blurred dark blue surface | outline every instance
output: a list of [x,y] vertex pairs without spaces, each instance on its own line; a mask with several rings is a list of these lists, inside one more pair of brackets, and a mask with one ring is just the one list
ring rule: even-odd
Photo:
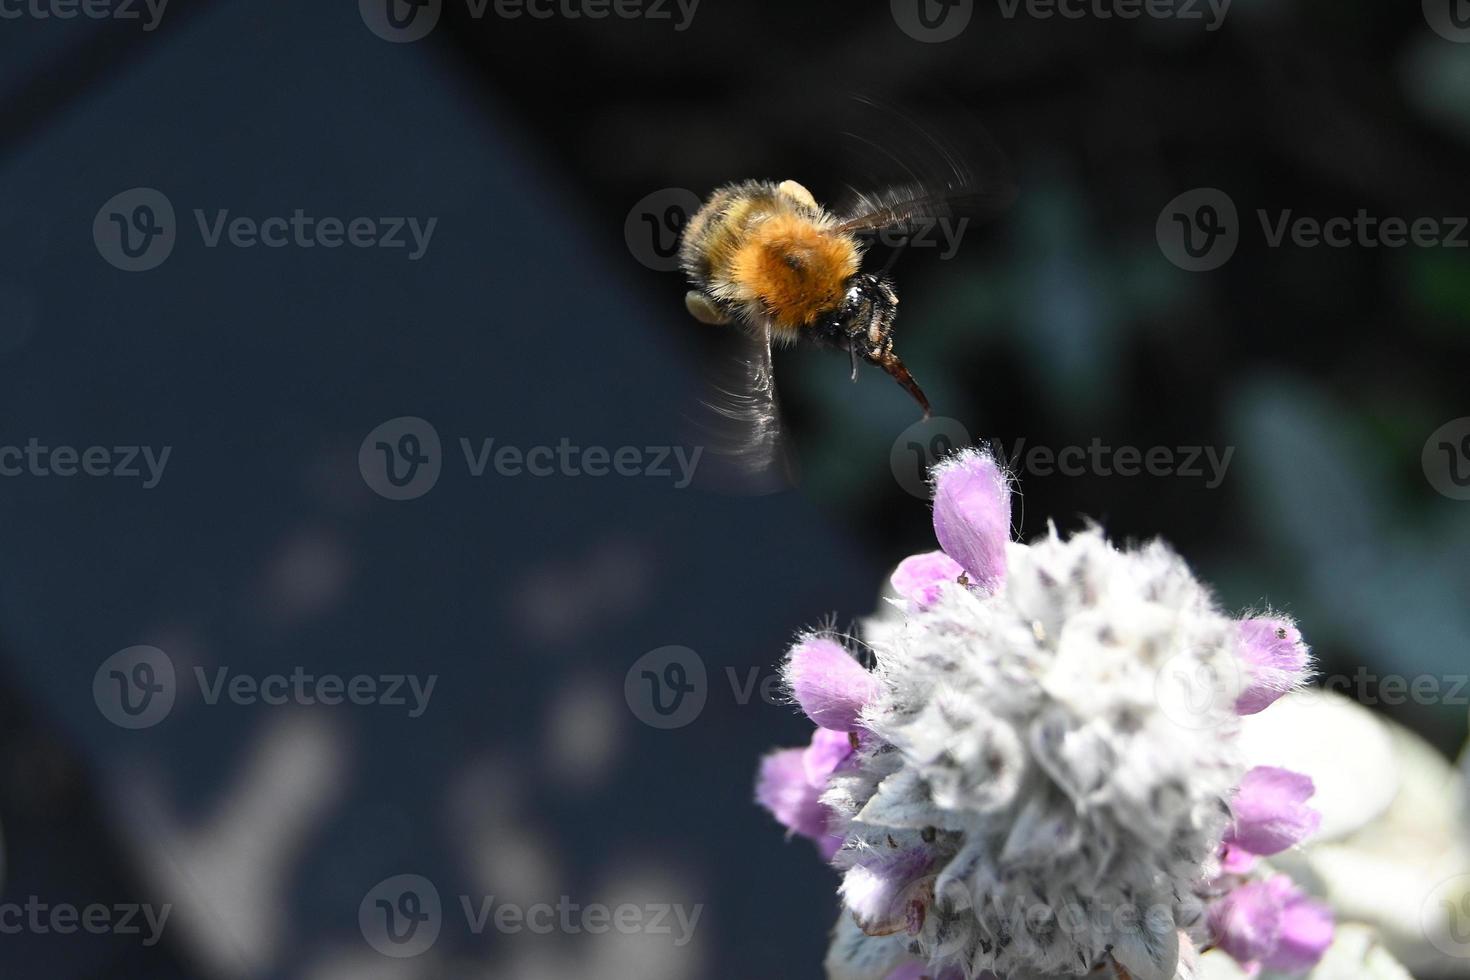
[[[121,820],[124,853],[139,855],[138,901],[180,872],[173,946],[197,968],[297,976],[336,947],[358,947],[357,902],[382,877],[413,870],[450,893],[496,894],[455,832],[457,786],[491,764],[483,793],[510,801],[559,869],[534,890],[594,900],[620,864],[682,876],[676,900],[708,905],[704,928],[669,976],[773,974],[788,954],[739,939],[826,892],[813,878],[794,885],[779,832],[748,801],[755,754],[801,727],[784,707],[736,704],[724,687],[723,666],[769,668],[788,633],[828,611],[867,607],[882,561],[855,553],[811,503],[795,495],[751,499],[711,496],[651,478],[471,478],[456,439],[531,445],[665,446],[680,440],[678,412],[695,389],[654,322],[668,314],[628,291],[589,242],[585,215],[528,155],[523,139],[428,48],[390,47],[367,33],[351,5],[224,4],[148,40],[148,55],[7,155],[3,279],[28,312],[5,359],[3,442],[173,447],[157,488],[118,479],[38,478],[7,480],[0,510],[9,533],[0,591],[10,673],[101,786],[100,814]],[[254,750],[292,709],[203,703],[189,673],[194,664],[251,673],[438,674],[429,712],[414,720],[395,708],[347,706],[313,713],[333,777],[282,795],[279,805],[313,812],[299,825],[261,804],[262,825],[233,829],[279,855],[269,943],[233,945],[216,920],[233,915],[250,861],[216,881],[192,867],[187,842],[238,789]],[[413,263],[401,251],[204,248],[191,209],[264,217],[300,207],[317,216],[437,216],[429,252]],[[715,681],[708,711],[689,728],[662,733],[639,725],[622,703],[622,672],[643,652],[671,642],[700,651]],[[429,418],[445,440],[445,473],[427,497],[398,503],[373,496],[357,473],[357,444],[376,424],[406,413]],[[181,671],[179,704],[160,726],[130,733],[110,726],[91,699],[93,673],[107,655],[138,643],[164,648]],[[163,190],[181,219],[176,249],[159,269],[129,275],[102,262],[88,234],[100,203],[135,185]],[[580,676],[615,710],[588,737],[617,743],[585,786],[561,787],[544,759],[559,692]],[[6,953],[28,975],[95,975],[116,955],[116,942],[26,936]],[[510,943],[447,930],[442,945],[467,961],[506,958]],[[643,569],[630,592],[620,562],[596,561],[610,547]],[[12,836],[12,853],[38,845]]]

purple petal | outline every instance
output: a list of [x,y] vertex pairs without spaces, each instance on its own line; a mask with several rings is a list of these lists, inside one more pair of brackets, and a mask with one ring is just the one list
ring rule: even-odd
[[1258,861],[1258,856],[1233,844],[1228,839],[1225,844],[1221,858],[1221,873],[1235,875],[1243,875],[1249,873],[1256,865]]
[[[897,968],[888,975],[884,980],[963,980],[963,972],[957,968],[946,968],[942,973],[936,974],[931,971],[920,961],[915,960],[904,964]],[[976,980],[994,980],[995,975],[987,970],[977,975]]]
[[1238,622],[1240,641],[1239,652],[1246,665],[1249,678],[1246,688],[1237,701],[1236,710],[1241,715],[1255,714],[1301,684],[1310,661],[1309,651],[1295,626],[1287,618],[1259,617]]
[[880,683],[872,673],[865,669],[836,641],[826,637],[811,636],[798,643],[791,651],[785,673],[786,680],[794,696],[809,718],[821,728],[845,732],[855,729],[863,707],[880,693]]
[[1275,950],[1280,938],[1285,903],[1278,887],[1273,887],[1275,881],[1257,881],[1235,888],[1212,906],[1209,913],[1209,921],[1219,947],[1247,968],[1261,961]]
[[933,902],[932,888],[926,892],[923,883],[931,862],[931,856],[926,851],[912,850],[877,857],[853,866],[847,871],[839,891],[845,904],[864,933],[875,936],[888,935],[913,929],[917,910],[920,925],[923,912]]
[[842,836],[825,833],[815,841],[818,850],[824,861],[829,863],[844,844],[845,840]]
[[919,961],[912,961],[897,968],[887,976],[885,980],[922,980],[925,976],[925,965]]
[[826,836],[828,809],[818,801],[822,791],[808,781],[803,760],[805,749],[788,749],[771,753],[762,760],[756,790],[756,801],[771,812],[779,822],[791,832],[816,839]]
[[934,467],[934,494],[933,521],[936,538],[946,554],[966,569],[973,584],[993,592],[1005,578],[1005,549],[1010,533],[1010,490],[1005,473],[991,455],[982,450],[965,449]]
[[819,728],[814,733],[809,747],[803,751],[803,764],[805,776],[810,785],[821,790],[825,788],[828,779],[837,768],[851,756],[854,750],[849,733]]
[[938,599],[943,583],[954,583],[965,570],[941,550],[912,555],[902,561],[892,575],[890,580],[894,590],[921,608],[926,608]]
[[1304,775],[1273,767],[1256,767],[1247,773],[1241,783],[1232,806],[1234,821],[1225,839],[1229,847],[1264,856],[1277,854],[1299,843],[1318,829],[1322,815],[1304,804],[1316,792],[1312,780]]
[[1283,912],[1280,939],[1276,949],[1265,959],[1265,965],[1275,971],[1296,973],[1308,971],[1317,964],[1333,941],[1335,930],[1333,915],[1328,907],[1297,892],[1287,902]]

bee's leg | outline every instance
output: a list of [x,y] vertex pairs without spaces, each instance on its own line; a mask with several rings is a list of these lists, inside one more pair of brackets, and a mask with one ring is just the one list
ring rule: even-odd
[[859,375],[859,356],[856,344],[851,344],[849,348],[851,359],[851,381],[855,383],[858,379]]
[[891,376],[912,396],[922,409],[925,420],[931,416],[931,407],[927,398],[899,357],[889,348],[878,348],[868,352],[867,359],[881,368]]
[[722,311],[701,292],[692,290],[686,293],[686,308],[695,319],[703,323],[713,325],[725,325],[732,321]]
[[790,198],[804,207],[814,211],[820,210],[814,197],[804,186],[794,180],[785,180],[778,187],[778,193]]

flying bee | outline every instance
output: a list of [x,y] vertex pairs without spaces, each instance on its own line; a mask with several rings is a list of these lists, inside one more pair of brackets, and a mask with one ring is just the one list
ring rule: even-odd
[[[963,111],[940,120],[926,103],[926,122],[862,95],[852,99],[846,122],[827,144],[838,147],[838,160],[868,191],[851,190],[839,207],[823,207],[800,182],[750,180],[719,187],[685,223],[679,244],[679,261],[690,287],[685,298],[688,311],[700,322],[734,327],[727,332],[741,349],[738,358],[710,363],[713,398],[703,404],[715,416],[698,418],[701,440],[711,451],[714,484],[739,492],[771,492],[795,481],[783,435],[771,357],[774,345],[798,345],[847,351],[854,382],[864,361],[884,370],[931,417],[930,401],[896,351],[893,338],[899,299],[888,273],[905,248],[925,242],[923,232],[959,233],[971,219],[997,216],[1014,201],[1015,189],[1002,155],[977,122]],[[882,266],[864,269],[868,240],[875,238],[890,249]],[[956,230],[940,223],[961,213]]]
[[686,295],[687,310],[700,322],[717,325],[737,323],[756,340],[750,398],[774,397],[769,361],[772,343],[808,343],[849,352],[855,381],[860,359],[880,367],[904,388],[929,418],[931,403],[893,348],[898,297],[887,275],[861,271],[864,248],[860,235],[903,225],[933,207],[939,199],[931,195],[892,193],[886,198],[862,197],[860,212],[840,215],[824,209],[804,186],[790,179],[780,183],[747,180],[717,189],[687,223],[680,242],[680,264],[693,288]]

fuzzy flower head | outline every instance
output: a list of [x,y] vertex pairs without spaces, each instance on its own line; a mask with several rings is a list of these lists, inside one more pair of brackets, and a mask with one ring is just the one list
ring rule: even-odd
[[[840,925],[827,965],[833,980],[879,980],[904,975],[976,978],[1099,975],[1165,980],[1188,974],[1197,944],[1212,943],[1210,900],[1242,881],[1221,877],[1230,834],[1240,856],[1283,849],[1314,823],[1298,811],[1302,788],[1287,774],[1261,773],[1239,799],[1242,817],[1231,820],[1246,771],[1234,738],[1241,713],[1260,709],[1301,680],[1288,669],[1294,654],[1274,629],[1246,629],[1222,612],[1180,558],[1161,543],[1122,551],[1094,528],[1065,539],[1054,531],[1030,546],[1010,542],[1009,482],[991,457],[972,449],[936,469],[934,514],[941,551],[908,559],[893,576],[903,615],[876,617],[863,632],[875,667],[834,660],[835,639],[816,650],[810,638],[792,651],[786,676],[796,698],[816,722],[850,730],[853,752],[828,773],[820,798],[822,835],[841,844],[833,857],[849,919]],[[1246,647],[1253,638],[1272,648],[1258,670]]]

